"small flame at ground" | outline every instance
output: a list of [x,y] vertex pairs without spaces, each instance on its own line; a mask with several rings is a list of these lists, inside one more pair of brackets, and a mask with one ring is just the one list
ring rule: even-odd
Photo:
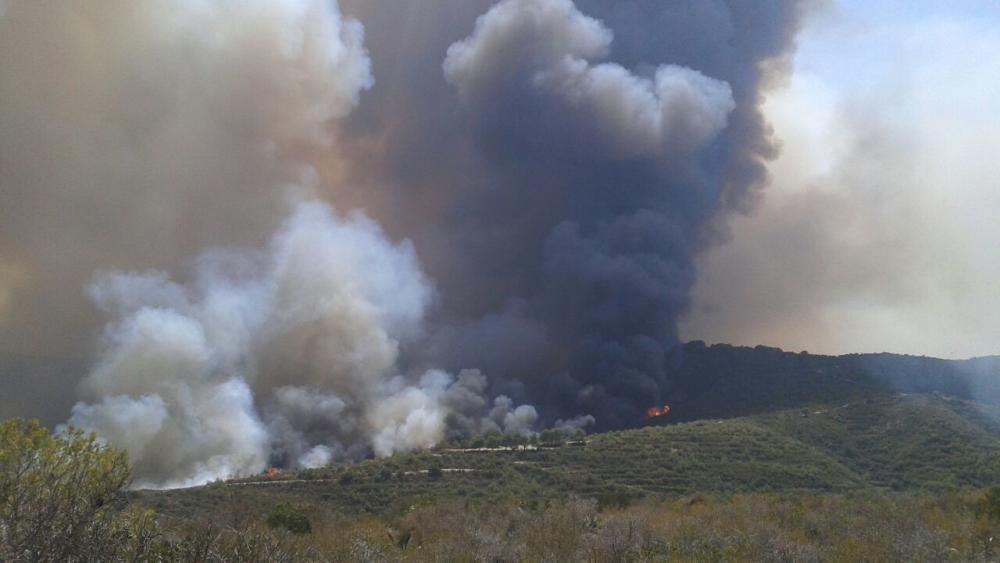
[[663,405],[662,407],[654,406],[647,409],[646,413],[648,418],[654,418],[659,417],[665,415],[669,413],[671,409],[669,405]]
[[270,468],[265,471],[265,475],[268,477],[274,477],[279,475],[280,471],[279,469],[275,468]]

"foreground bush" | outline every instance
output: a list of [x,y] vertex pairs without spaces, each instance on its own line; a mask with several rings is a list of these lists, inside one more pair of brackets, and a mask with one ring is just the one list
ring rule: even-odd
[[137,536],[149,523],[144,515],[135,511],[122,512],[114,503],[131,479],[126,454],[101,445],[92,437],[72,429],[61,435],[53,435],[34,421],[12,420],[0,424],[0,561],[81,561],[110,560],[127,551],[135,552]]

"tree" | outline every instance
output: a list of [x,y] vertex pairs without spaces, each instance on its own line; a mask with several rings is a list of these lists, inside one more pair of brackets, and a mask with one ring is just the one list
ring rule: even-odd
[[432,480],[438,480],[442,478],[443,474],[443,470],[438,465],[432,465],[428,470],[428,477]]
[[138,553],[143,549],[134,543],[151,541],[150,537],[129,524],[140,519],[147,526],[146,518],[132,512],[122,513],[113,506],[131,480],[127,454],[99,443],[94,436],[71,428],[54,435],[35,421],[13,419],[0,424],[0,561],[59,561],[112,560],[124,553]]

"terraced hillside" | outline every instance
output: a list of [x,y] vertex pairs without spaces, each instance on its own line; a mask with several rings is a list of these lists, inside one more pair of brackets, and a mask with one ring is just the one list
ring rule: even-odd
[[622,503],[648,495],[726,494],[744,492],[843,492],[873,490],[922,491],[988,486],[1000,482],[1000,407],[938,395],[884,395],[725,420],[704,420],[587,436],[585,443],[565,443],[557,447],[530,445],[501,448],[442,448],[363,463],[214,484],[200,488],[160,492],[135,492],[138,500],[166,514],[185,516],[232,511],[234,507],[291,500],[342,514],[397,514],[416,505],[446,501],[486,504],[506,499],[534,506],[573,495],[598,498],[604,504]]
[[975,403],[941,395],[902,395],[894,397],[881,397],[812,411],[802,410],[796,418],[794,413],[783,412],[757,418],[759,423],[795,440],[810,444],[834,457],[867,485],[897,490],[920,489],[944,489],[969,485],[1000,483],[1000,452],[997,445],[1000,432],[1000,405]]

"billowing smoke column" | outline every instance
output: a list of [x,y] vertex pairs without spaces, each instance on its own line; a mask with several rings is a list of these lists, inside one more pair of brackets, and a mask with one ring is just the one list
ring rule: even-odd
[[581,414],[595,415],[598,429],[639,423],[646,406],[670,399],[669,353],[676,344],[676,321],[688,304],[696,253],[722,233],[726,210],[749,208],[766,179],[764,164],[776,151],[758,109],[764,79],[779,71],[803,8],[798,1],[734,1],[665,2],[658,0],[506,0],[501,2],[439,0],[403,8],[394,3],[346,0],[344,9],[357,15],[367,28],[379,85],[348,120],[352,130],[347,178],[365,191],[338,191],[384,220],[391,231],[412,236],[441,290],[444,325],[436,338],[434,361],[453,370],[468,364],[483,368],[495,388],[536,405],[545,420]]
[[25,351],[72,346],[98,330],[78,296],[82,285],[109,321],[69,421],[129,449],[143,484],[176,485],[262,469],[269,463],[306,466],[433,445],[445,438],[489,430],[522,434],[547,426],[611,428],[641,423],[645,408],[670,398],[670,350],[695,277],[694,257],[719,234],[727,211],[748,207],[765,181],[764,163],[775,151],[758,109],[762,87],[786,54],[803,7],[796,0],[664,2],[660,0],[344,0],[182,1],[84,0],[70,4],[12,0],[0,18],[0,254],[10,275],[0,280],[0,334]]
[[698,227],[697,207],[684,200],[698,200],[697,156],[725,125],[734,105],[730,86],[688,68],[667,65],[648,69],[648,76],[634,74],[618,64],[596,62],[608,56],[613,34],[598,21],[582,15],[570,1],[511,1],[500,3],[479,19],[472,36],[449,47],[444,63],[445,78],[455,88],[464,110],[471,114],[473,135],[488,151],[517,147],[530,171],[552,166],[563,168],[550,179],[550,191],[564,192],[548,204],[552,216],[542,241],[537,293],[538,314],[554,343],[570,356],[553,396],[567,409],[596,410],[602,425],[618,426],[636,417],[636,401],[657,395],[666,384],[665,347],[675,343],[674,320],[683,307],[694,276],[691,266]]

